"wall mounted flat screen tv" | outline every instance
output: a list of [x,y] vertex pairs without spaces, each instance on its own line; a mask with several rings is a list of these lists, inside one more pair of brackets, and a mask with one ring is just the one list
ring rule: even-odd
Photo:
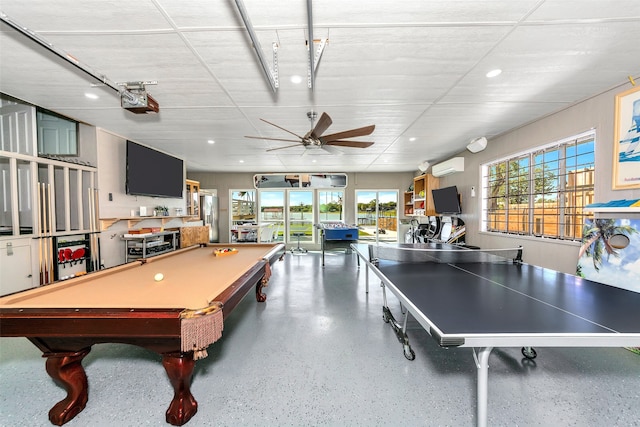
[[183,160],[127,140],[126,159],[126,194],[172,198],[183,198],[184,178]]
[[456,185],[439,189],[432,190],[435,210],[437,214],[461,214],[461,209],[459,196]]

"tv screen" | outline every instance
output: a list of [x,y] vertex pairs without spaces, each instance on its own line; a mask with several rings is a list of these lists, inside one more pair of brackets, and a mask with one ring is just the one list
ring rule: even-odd
[[173,198],[182,198],[185,179],[184,181],[183,160],[127,140],[126,165],[126,194]]
[[458,192],[456,186],[453,186],[444,188],[432,190],[435,210],[437,214],[460,214],[461,210]]

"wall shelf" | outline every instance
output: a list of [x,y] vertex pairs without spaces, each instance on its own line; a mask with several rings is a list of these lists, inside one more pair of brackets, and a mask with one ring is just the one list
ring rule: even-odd
[[160,220],[163,227],[167,222],[176,219],[181,219],[183,223],[188,222],[198,221],[201,219],[196,216],[148,216],[146,217],[131,217],[109,218],[100,218],[101,230],[106,230],[114,224],[120,221],[127,221],[127,227],[131,228],[137,224],[142,221],[149,220]]
[[[413,189],[413,200],[411,213],[406,213],[407,216],[423,216],[436,215],[431,192],[431,190],[439,188],[439,179],[434,177],[430,174],[425,174],[414,178]],[[409,211],[409,209],[405,207],[405,212]]]
[[634,199],[630,200],[626,199],[619,200],[614,200],[604,203],[595,203],[591,205],[587,205],[584,209],[585,212],[604,213],[615,213],[620,214],[631,213],[635,214],[640,213],[640,206],[638,206],[640,199]]
[[413,191],[409,192],[404,192],[404,213],[406,216],[413,215]]
[[584,212],[605,213],[640,213],[640,207],[626,207],[628,208],[620,207],[594,207],[592,208],[584,208]]

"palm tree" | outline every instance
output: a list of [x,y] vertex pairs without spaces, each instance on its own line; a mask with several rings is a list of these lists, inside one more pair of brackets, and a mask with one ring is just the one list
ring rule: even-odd
[[598,272],[603,260],[603,255],[606,251],[607,258],[612,255],[618,258],[619,254],[617,250],[609,244],[609,239],[616,234],[622,234],[628,236],[638,231],[628,225],[615,225],[615,219],[596,219],[591,223],[587,222],[583,228],[583,243],[579,252],[579,259],[585,254],[592,259],[595,270]]

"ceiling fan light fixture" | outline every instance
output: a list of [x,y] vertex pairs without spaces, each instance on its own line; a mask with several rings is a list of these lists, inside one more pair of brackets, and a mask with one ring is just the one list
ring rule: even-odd
[[260,120],[286,132],[296,137],[297,139],[274,138],[258,136],[245,136],[246,138],[290,142],[296,144],[267,149],[267,151],[273,151],[293,147],[297,147],[301,145],[306,148],[321,148],[327,150],[329,146],[360,148],[366,148],[374,144],[374,142],[368,141],[353,141],[348,138],[371,135],[375,129],[375,125],[371,125],[330,134],[323,133],[332,125],[332,120],[326,112],[322,113],[317,121],[315,119],[319,116],[316,111],[311,110],[306,113],[311,123],[311,128],[303,137],[283,127],[268,121],[262,118]]

